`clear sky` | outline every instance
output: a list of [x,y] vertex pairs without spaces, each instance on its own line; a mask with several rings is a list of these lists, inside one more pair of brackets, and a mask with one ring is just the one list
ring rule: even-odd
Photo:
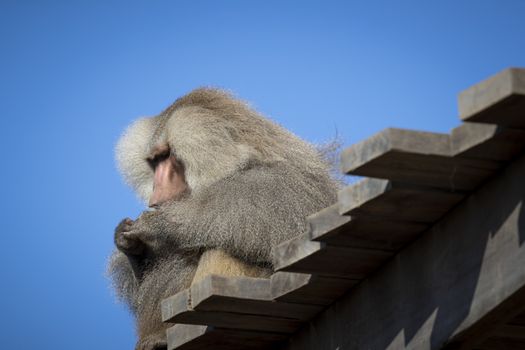
[[347,146],[390,126],[444,132],[458,125],[456,95],[463,89],[509,66],[525,66],[525,0],[359,1],[232,1],[228,0],[156,1],[46,1],[0,0],[0,141],[2,150],[0,228],[0,342],[2,349],[132,349],[134,341],[132,320],[125,308],[115,301],[104,273],[107,258],[113,248],[113,229],[123,216],[136,217],[144,207],[123,183],[114,165],[113,147],[124,127],[136,117],[156,114],[185,92],[202,85],[225,87],[252,103],[256,108],[305,139],[318,143],[333,137],[337,131]]

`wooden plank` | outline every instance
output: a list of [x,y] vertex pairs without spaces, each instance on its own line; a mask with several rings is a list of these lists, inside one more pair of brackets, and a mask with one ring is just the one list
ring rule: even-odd
[[259,331],[275,333],[291,333],[298,329],[302,323],[300,320],[288,318],[272,317],[268,316],[218,311],[207,311],[194,309],[191,304],[191,294],[189,288],[176,294],[162,301],[162,321],[170,323],[178,323],[196,325],[207,325],[222,328]]
[[196,283],[190,287],[191,305],[195,310],[256,313],[261,304],[266,305],[272,302],[271,298],[270,279],[242,277],[230,277],[211,275]]
[[521,268],[525,263],[525,187],[522,182],[525,177],[525,157],[522,156],[508,167],[499,172],[497,176],[457,206],[416,241],[405,248],[373,274],[369,276],[291,337],[285,346],[284,350],[345,349],[440,349],[446,343],[453,349],[476,349],[477,343],[468,344],[474,340],[481,341],[491,333],[486,330],[505,324],[516,318],[521,306],[525,305],[525,269]]
[[410,153],[421,155],[444,156],[449,156],[450,152],[449,135],[440,133],[424,132],[394,128],[387,128],[367,139],[351,146],[342,152],[342,166],[343,172],[349,172],[389,152]]
[[311,240],[323,242],[329,245],[340,246],[345,246],[357,248],[377,249],[387,251],[396,251],[409,242],[426,229],[428,225],[422,223],[390,220],[380,217],[368,216],[354,217],[340,214],[339,204],[336,204],[320,211],[308,217],[310,228],[309,232]]
[[322,310],[321,306],[281,302],[273,300],[270,279],[266,279],[242,277],[229,277],[210,275],[203,280],[193,285],[190,290],[191,296],[191,304],[194,310],[203,311],[225,312],[263,316],[276,317],[306,321]]
[[340,279],[308,274],[281,272],[277,272],[271,276],[272,295],[275,300],[284,302],[306,304],[327,306],[331,304],[359,282],[358,280]]
[[316,213],[307,217],[307,221],[309,226],[309,238],[312,239],[321,236],[336,236],[352,219],[348,216],[341,215],[339,209],[339,202],[333,205],[323,209]]
[[522,153],[525,148],[525,130],[507,128],[495,125],[467,122],[458,127],[453,129],[450,137],[452,152],[455,157],[464,157],[485,159],[499,161],[508,161],[512,160]]
[[307,237],[301,236],[278,245],[274,250],[274,266],[277,271],[292,272],[321,275],[331,277],[351,279],[362,279],[369,273],[373,271],[386,260],[394,254],[391,252],[378,250],[358,248],[331,246],[323,243],[309,241]]
[[384,180],[367,178],[340,191],[338,195],[339,210],[341,214],[356,216],[371,216],[398,221],[414,222],[428,224],[432,223],[440,218],[465,197],[464,193],[424,187]]
[[273,248],[272,252],[273,254],[273,261],[274,269],[278,271],[285,267],[293,264],[299,261],[305,257],[318,251],[323,247],[324,243],[314,242],[310,241],[308,234],[302,235],[284,242]]
[[396,129],[387,129],[343,151],[341,155],[342,171],[349,174],[372,177],[451,190],[472,190],[486,180],[494,171],[500,167],[500,163],[492,160],[469,158],[453,157],[449,136],[445,134],[430,133]]
[[167,329],[167,350],[200,350],[204,349],[223,350],[231,350],[246,349],[251,350],[268,349],[285,340],[287,336],[283,334],[249,331],[244,331],[219,328],[209,326],[187,325],[177,324]]
[[525,128],[525,69],[512,68],[507,69],[468,89],[460,93],[458,98],[460,118],[465,121],[480,122],[507,126],[517,128]]
[[163,322],[170,322],[172,323],[177,322],[173,320],[178,313],[190,311],[193,309],[191,305],[191,297],[189,289],[185,289],[161,301],[161,318]]

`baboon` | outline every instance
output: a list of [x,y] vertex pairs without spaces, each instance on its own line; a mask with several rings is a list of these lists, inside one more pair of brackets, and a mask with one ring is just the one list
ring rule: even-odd
[[272,273],[271,248],[279,243],[305,232],[307,216],[334,203],[336,199],[336,183],[329,174],[329,166],[316,148],[256,112],[245,103],[218,89],[200,88],[178,99],[158,116],[140,119],[132,124],[123,134],[116,147],[117,164],[126,180],[151,209],[143,212],[136,220],[125,219],[116,227],[114,239],[117,248],[110,259],[109,269],[118,297],[127,303],[135,316],[138,336],[137,349],[166,349],[165,334],[166,326],[161,323],[160,302],[208,274],[267,277]]

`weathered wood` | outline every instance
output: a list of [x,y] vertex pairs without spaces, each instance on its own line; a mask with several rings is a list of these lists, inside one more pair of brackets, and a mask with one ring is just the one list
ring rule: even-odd
[[450,152],[449,135],[440,133],[424,132],[394,128],[387,128],[365,140],[353,145],[342,152],[342,166],[343,172],[349,172],[389,152],[412,153],[422,155],[445,156],[450,156]]
[[332,246],[322,243],[309,241],[306,237],[298,237],[281,244],[274,249],[275,268],[277,271],[294,272],[319,275],[331,277],[354,279],[362,279],[369,273],[373,271],[392,255],[393,252],[371,249]]
[[286,333],[290,333],[299,327],[302,321],[306,321],[322,310],[322,306],[283,302],[273,300],[271,288],[269,279],[263,279],[243,277],[228,277],[211,275],[187,289],[162,301],[162,319],[166,322],[205,325],[227,328]]
[[192,307],[191,302],[191,294],[189,289],[179,292],[179,293],[162,301],[162,321],[170,323],[178,323],[196,325],[207,325],[222,328],[249,330],[277,333],[291,333],[298,329],[301,324],[300,320],[296,319],[239,313],[219,311],[213,311],[197,310]]
[[322,243],[310,241],[309,234],[302,235],[284,242],[273,248],[272,252],[273,254],[273,261],[274,269],[278,271],[282,268],[293,264],[299,261],[305,257],[320,250],[324,244]]
[[341,153],[342,171],[349,174],[387,179],[396,181],[452,190],[472,190],[478,186],[500,167],[500,163],[492,160],[471,158],[453,157],[449,135],[396,129],[387,129],[366,140],[352,146]]
[[204,349],[223,350],[231,350],[246,349],[251,350],[268,349],[280,342],[285,340],[287,336],[283,334],[235,330],[220,328],[209,326],[187,325],[178,324],[167,329],[167,336],[168,350],[200,350]]
[[344,349],[439,349],[447,342],[451,348],[462,348],[473,339],[484,340],[487,324],[496,327],[515,320],[516,305],[525,305],[525,237],[525,157],[521,157],[455,208],[416,241],[405,248],[381,268],[354,287],[343,297],[294,335],[286,345],[285,350]]
[[189,289],[185,289],[161,301],[161,318],[163,322],[170,322],[172,323],[177,322],[173,319],[178,313],[190,311],[193,309],[191,303],[191,295]]
[[347,225],[352,219],[348,216],[341,215],[339,211],[339,204],[337,203],[333,205],[323,209],[316,213],[308,216],[307,221],[309,225],[308,237],[311,239],[321,236],[332,236],[338,235],[339,231]]
[[463,199],[465,195],[461,192],[453,192],[445,190],[383,180],[367,178],[340,191],[338,195],[339,210],[341,214],[348,214],[354,216],[371,216],[398,221],[416,222],[429,224],[439,219],[455,205]]
[[257,313],[257,309],[261,309],[261,305],[267,305],[263,311],[268,311],[271,301],[270,279],[239,277],[230,277],[211,275],[205,278],[201,281],[192,285],[190,289],[191,301],[191,305],[195,310],[212,311],[239,312],[244,313]]
[[476,158],[500,161],[509,161],[515,158],[525,150],[525,130],[505,128],[501,126],[495,125],[476,123],[465,123],[451,131],[450,139],[452,152],[455,157],[461,157]]
[[323,242],[329,245],[359,248],[375,249],[387,251],[397,251],[408,242],[412,241],[417,235],[425,230],[429,226],[422,223],[390,220],[380,217],[367,216],[355,217],[339,214],[339,203],[322,210],[308,218],[310,226],[309,234],[311,240]]
[[305,321],[310,319],[323,308],[319,306],[280,302],[273,300],[270,279],[251,278],[243,277],[227,277],[210,275],[203,280],[193,285],[190,290],[191,296],[191,304],[194,309],[200,311],[214,311],[256,315],[263,316],[278,317]]
[[518,128],[525,128],[525,69],[510,68],[512,69],[507,69],[472,87],[464,91],[459,94],[459,110],[460,118],[465,121],[479,122],[495,124]]
[[271,276],[272,295],[275,300],[284,302],[327,306],[331,304],[340,297],[352,287],[358,283],[358,280],[341,279],[307,274],[282,272],[277,272]]

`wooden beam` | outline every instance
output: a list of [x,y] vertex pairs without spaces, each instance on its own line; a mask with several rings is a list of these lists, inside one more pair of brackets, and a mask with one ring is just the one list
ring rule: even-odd
[[290,333],[296,330],[302,322],[310,319],[323,308],[318,305],[307,305],[274,301],[271,294],[270,280],[244,277],[227,277],[211,275],[187,289],[176,294],[162,301],[161,307],[162,313],[162,318],[164,322],[214,326],[221,328],[261,331],[280,333]]
[[452,130],[450,136],[451,147],[454,157],[473,158],[491,160],[504,162],[511,161],[522,153],[525,148],[525,130],[516,129],[512,129],[496,125],[467,122]]
[[386,251],[371,249],[331,246],[323,243],[310,241],[307,237],[298,237],[281,244],[274,249],[274,266],[277,271],[294,272],[320,275],[330,277],[343,278],[355,280],[363,279],[369,273],[373,271],[386,260],[394,254],[390,251]]
[[277,301],[305,304],[328,306],[359,282],[358,280],[343,279],[333,278],[315,275],[297,273],[277,272],[271,276],[272,297]]
[[493,339],[487,329],[489,324],[493,329],[515,321],[525,304],[525,247],[525,155],[512,164],[457,206],[416,241],[408,246],[373,274],[353,288],[343,297],[294,335],[284,348],[285,350],[346,349],[440,349],[447,344],[452,349],[473,348],[485,339]]
[[510,68],[512,69],[507,69],[472,87],[460,93],[458,101],[460,118],[465,121],[480,122],[501,125],[516,128],[525,128],[525,69]]
[[236,350],[241,349],[253,350],[266,349],[270,348],[276,344],[285,340],[287,336],[283,334],[267,333],[263,332],[235,330],[215,327],[211,326],[203,326],[178,324],[167,329],[167,350],[200,350],[204,349],[223,350]]
[[[292,333],[301,326],[301,321],[294,319],[289,319],[277,317],[269,317],[258,315],[236,313],[217,311],[205,311],[195,310],[191,305],[191,297],[188,289],[162,301],[162,314],[164,322],[197,325],[208,325],[223,328],[244,330],[261,331],[275,333]],[[170,314],[167,314],[167,309],[174,311]]]
[[389,220],[382,217],[341,215],[339,203],[322,210],[308,218],[310,228],[309,233],[309,239],[316,241],[323,242],[329,245],[382,250],[385,251],[397,251],[406,244],[414,239],[417,235],[425,230],[429,226],[424,223]]
[[229,277],[210,275],[200,282],[193,285],[190,290],[191,294],[191,304],[194,309],[198,311],[214,311],[256,315],[260,316],[277,317],[305,321],[310,319],[323,308],[319,306],[294,303],[279,302],[274,300],[272,294],[270,279],[239,277]]
[[320,251],[324,245],[323,243],[315,242],[310,241],[308,234],[302,235],[284,242],[273,248],[272,252],[273,254],[273,261],[275,270],[278,271],[301,260],[305,257]]
[[449,135],[398,129],[387,129],[366,140],[352,146],[341,153],[342,171],[348,174],[386,179],[395,181],[445,189],[453,191],[460,190],[472,190],[478,186],[499,167],[501,163],[488,159],[454,157]]
[[339,210],[340,214],[356,216],[371,216],[396,221],[413,222],[425,224],[433,223],[440,218],[455,205],[465,197],[464,193],[420,186],[378,179],[367,178],[340,191],[338,195]]

